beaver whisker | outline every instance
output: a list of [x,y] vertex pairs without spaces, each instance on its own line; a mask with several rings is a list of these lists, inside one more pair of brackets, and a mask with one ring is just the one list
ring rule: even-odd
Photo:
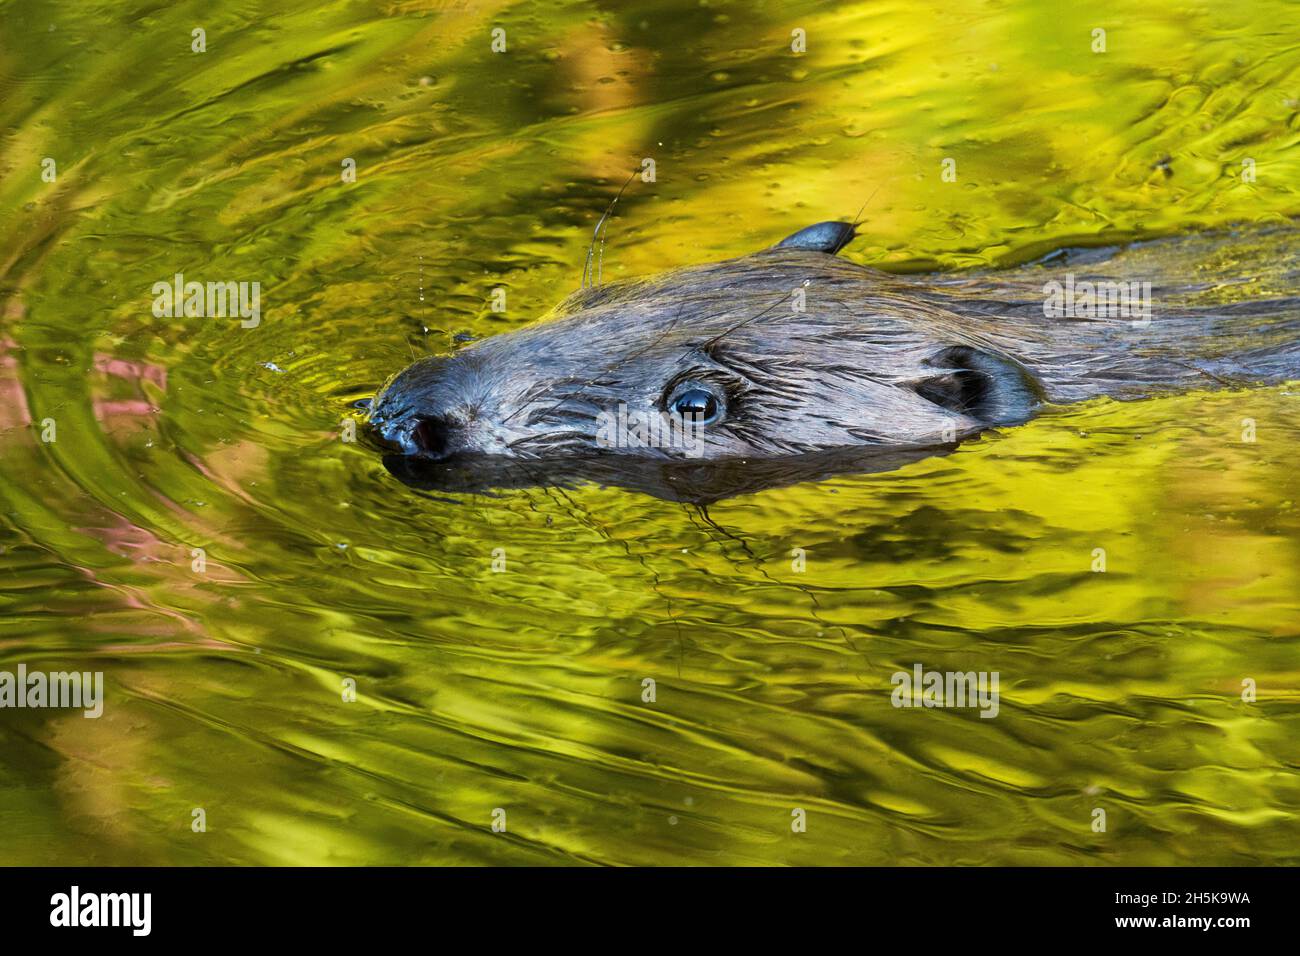
[[[560,405],[541,410],[529,417],[525,423],[526,427],[537,427],[550,422],[590,423],[595,422],[598,412],[593,405],[591,411],[587,411],[577,408],[563,408],[563,400]],[[577,399],[576,395],[571,397]]]
[[783,291],[780,296],[773,304],[754,315],[734,325],[708,340],[700,347],[701,351],[707,352],[721,340],[770,313],[789,297],[789,293]]
[[591,436],[585,432],[550,432],[537,435],[524,436],[508,443],[508,447],[516,454],[538,458],[543,456],[576,449],[589,450],[592,446]]
[[849,427],[845,429],[852,435],[864,444],[883,444],[887,442],[888,437],[879,432],[857,427]]
[[[606,227],[608,217],[628,186],[636,176],[637,170],[633,171],[603,213],[593,233],[592,241],[589,247],[582,282],[582,288],[588,288],[588,278],[594,249],[597,237],[601,233],[602,227]],[[603,275],[603,252],[605,240],[602,236],[600,250],[599,271]],[[596,285],[600,282],[600,275],[598,275]]]

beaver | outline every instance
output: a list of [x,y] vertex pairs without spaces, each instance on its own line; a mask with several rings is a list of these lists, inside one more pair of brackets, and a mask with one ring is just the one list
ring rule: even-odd
[[[1300,302],[1294,290],[1300,231],[1287,226],[1160,239],[1096,248],[1064,248],[1019,268],[970,274],[894,274],[854,263],[838,255],[856,235],[856,223],[824,222],[799,230],[766,250],[721,262],[581,289],[563,301],[547,321],[473,343],[453,354],[422,358],[392,377],[368,408],[368,421],[393,474],[417,486],[464,490],[541,483],[539,471],[628,485],[671,497],[705,497],[852,470],[887,468],[946,449],[985,431],[1023,423],[1044,406],[1103,396],[1131,400],[1165,391],[1275,383],[1300,377]],[[670,440],[611,440],[610,424],[652,424],[657,419],[682,426],[650,433]]]

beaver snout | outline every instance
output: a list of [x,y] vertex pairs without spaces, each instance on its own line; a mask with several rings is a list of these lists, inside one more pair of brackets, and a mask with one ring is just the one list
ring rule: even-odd
[[425,457],[439,459],[447,457],[452,446],[452,439],[453,426],[447,419],[439,417],[418,417],[410,431],[410,438],[418,453]]
[[374,436],[382,443],[406,456],[439,461],[460,455],[500,450],[498,420],[502,414],[487,382],[482,377],[480,363],[472,357],[432,356],[418,361],[397,375],[385,385],[370,406],[368,423]]
[[456,440],[461,431],[455,423],[443,416],[418,414],[397,417],[387,420],[372,417],[370,424],[377,438],[384,444],[399,450],[402,454],[435,460],[440,460],[450,457],[465,442]]

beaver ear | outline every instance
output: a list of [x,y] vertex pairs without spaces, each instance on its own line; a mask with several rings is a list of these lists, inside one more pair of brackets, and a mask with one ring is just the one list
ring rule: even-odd
[[857,236],[855,224],[835,221],[825,221],[806,227],[780,241],[774,248],[791,248],[822,252],[835,255]]
[[945,370],[941,373],[914,383],[913,388],[922,397],[944,408],[970,416],[990,425],[1004,425],[1021,423],[1030,417],[1035,406],[1043,400],[1042,387],[1023,366],[1008,357],[966,346],[952,346],[943,349],[925,363]]

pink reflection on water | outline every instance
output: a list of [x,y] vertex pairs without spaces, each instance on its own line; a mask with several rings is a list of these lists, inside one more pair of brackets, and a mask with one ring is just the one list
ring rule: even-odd
[[[95,396],[92,400],[92,409],[95,419],[103,424],[106,433],[114,433],[122,426],[141,419],[152,420],[160,410],[144,397],[142,388],[138,388],[141,397],[128,399],[112,399]],[[139,384],[147,381],[165,392],[167,380],[166,368],[152,363],[125,360],[103,353],[96,353],[93,360],[93,369],[104,375]]]
[[[33,419],[19,372],[19,361],[16,353],[22,348],[14,339],[6,337],[0,339],[0,430],[31,426]],[[161,389],[166,390],[167,370],[157,364],[124,360],[102,353],[96,353],[93,360],[93,369],[105,375],[132,382],[149,382]],[[113,420],[124,419],[132,420],[151,419],[160,411],[142,395],[138,398],[114,399],[96,397],[92,399],[92,409],[95,419],[110,426],[105,430],[114,431]]]
[[0,338],[0,431],[30,425],[31,417],[25,394],[18,372],[19,363],[17,356],[13,354],[19,347],[16,342],[8,338]]
[[[101,542],[107,551],[148,571],[149,579],[141,583],[124,583],[117,574],[107,575],[102,568],[68,562],[82,575],[113,595],[107,606],[85,616],[80,625],[88,631],[130,635],[141,640],[118,641],[101,649],[117,653],[144,653],[190,649],[199,646],[229,650],[237,646],[211,635],[202,618],[234,604],[233,597],[212,590],[249,583],[243,574],[205,554],[203,573],[192,570],[193,548],[221,542],[236,548],[237,544],[214,529],[193,528],[194,543],[169,540],[111,508],[96,508],[91,523],[74,528],[81,535]],[[145,397],[144,383],[164,392],[167,387],[167,369],[154,363],[124,359],[102,352],[94,354],[91,369],[100,376],[91,381],[92,413],[107,436],[129,428],[151,427],[161,409]],[[15,356],[5,354],[18,344],[0,339],[0,401],[12,393],[24,399]],[[189,527],[196,515],[147,484],[143,490],[150,493]],[[25,401],[5,401],[0,415],[7,413],[18,425],[31,426],[31,416]],[[106,397],[112,379],[134,384],[137,397]],[[183,595],[183,604],[204,610],[188,610],[173,606],[173,599]]]

